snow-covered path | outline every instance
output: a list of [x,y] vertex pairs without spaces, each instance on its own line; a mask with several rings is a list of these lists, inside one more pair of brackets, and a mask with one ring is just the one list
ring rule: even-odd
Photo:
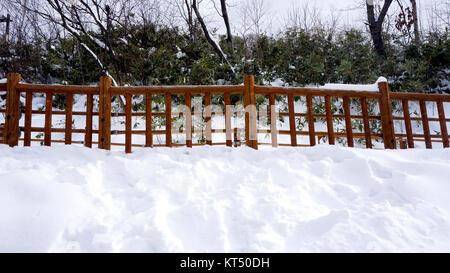
[[450,251],[450,150],[412,150],[390,151],[353,149],[323,145],[313,148],[284,148],[255,151],[245,147],[236,149],[222,147],[139,149],[132,154],[58,145],[52,147],[10,148],[0,144],[0,252],[54,251],[59,252],[192,252],[304,252],[345,252]]

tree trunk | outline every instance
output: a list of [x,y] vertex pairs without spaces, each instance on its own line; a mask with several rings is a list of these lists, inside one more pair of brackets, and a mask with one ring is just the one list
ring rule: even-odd
[[226,0],[221,0],[221,4],[222,14],[227,31],[227,42],[231,44],[232,46],[232,39],[231,28],[230,26],[228,14],[226,4]]
[[416,0],[410,0],[412,5],[412,12],[414,23],[414,33],[415,43],[418,45],[420,42],[420,38],[419,25],[418,16],[417,5]]
[[192,6],[191,1],[185,0],[184,3],[186,7],[187,14],[187,18],[185,18],[186,21],[188,25],[189,30],[189,34],[191,41],[195,40],[195,29],[193,17],[192,10]]
[[369,1],[366,2],[367,12],[369,27],[374,46],[376,51],[379,56],[386,58],[386,53],[382,37],[382,26],[388,10],[393,0],[385,0],[383,7],[378,17],[379,18],[375,18],[375,14],[373,2]]

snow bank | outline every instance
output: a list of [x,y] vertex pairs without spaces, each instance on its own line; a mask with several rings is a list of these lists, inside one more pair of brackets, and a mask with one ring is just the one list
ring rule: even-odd
[[368,150],[323,146],[311,148],[284,148],[255,151],[247,148],[234,149],[223,147],[216,147],[138,150],[131,155],[72,146],[10,148],[0,144],[0,252],[12,251],[63,252],[191,252],[267,252],[335,251],[346,252],[450,251],[450,182],[450,154],[448,150],[413,150],[391,151]]
[[381,82],[387,82],[387,79],[383,77],[380,77],[376,82],[375,84],[366,85],[354,84],[326,84],[318,88],[324,89],[343,90],[362,91],[375,92],[379,92],[378,83]]

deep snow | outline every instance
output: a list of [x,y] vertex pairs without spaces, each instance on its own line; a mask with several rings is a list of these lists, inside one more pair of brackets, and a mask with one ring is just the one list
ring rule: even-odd
[[52,147],[11,148],[0,144],[0,252],[192,252],[325,252],[388,252],[411,251],[426,252],[435,251],[450,252],[450,150],[401,150],[394,151],[353,149],[323,145],[312,148],[267,148],[257,151],[246,148],[232,148],[222,147],[137,149],[133,154],[72,146],[56,145]]

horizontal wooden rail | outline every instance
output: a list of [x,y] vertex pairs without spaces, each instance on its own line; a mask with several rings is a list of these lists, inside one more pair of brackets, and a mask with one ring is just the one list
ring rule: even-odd
[[150,87],[111,87],[111,95],[124,95],[128,93],[135,95],[144,95],[148,94],[157,95],[163,95],[169,91],[172,95],[183,95],[189,92],[191,95],[198,94],[203,94],[207,93],[216,94],[222,94],[226,92],[233,94],[243,94],[244,90],[244,86],[154,86]]
[[[294,113],[294,116],[297,117],[307,117],[310,116],[306,113]],[[316,118],[322,118],[326,119],[328,115],[324,114],[314,114],[312,115]],[[364,116],[354,115],[350,115],[350,118],[353,119],[364,119]],[[333,114],[332,117],[334,118],[338,118],[343,119],[347,116],[338,114]],[[381,120],[381,116],[368,116],[368,119],[377,120]],[[270,116],[270,113],[268,112],[258,112],[258,115],[261,116]],[[289,117],[290,114],[289,113],[281,112],[276,113],[280,116],[284,116]],[[439,121],[439,120],[440,119],[436,120]]]
[[58,85],[50,85],[30,84],[18,84],[17,89],[20,92],[44,93],[61,94],[69,94],[67,93],[76,94],[99,94],[99,87],[91,86],[80,86]]
[[434,102],[439,102],[437,101],[446,102],[450,102],[450,95],[442,94],[430,94],[416,93],[412,93],[390,92],[391,100],[401,100],[418,101],[422,100]]
[[[125,147],[126,152],[131,152],[133,147],[176,147],[185,146],[222,145],[237,147],[244,143],[255,149],[260,145],[305,147],[313,146],[326,140],[330,145],[334,145],[338,140],[345,141],[349,147],[356,145],[370,148],[374,147],[374,141],[383,142],[386,148],[395,149],[399,142],[401,148],[414,148],[414,142],[425,142],[426,148],[432,148],[432,143],[442,143],[444,148],[450,147],[447,124],[450,120],[449,113],[445,113],[444,103],[450,102],[450,95],[390,92],[387,83],[379,83],[379,92],[293,87],[274,87],[254,85],[254,76],[245,76],[243,85],[223,86],[133,86],[117,87],[111,86],[111,78],[102,77],[98,86],[45,85],[20,83],[20,74],[10,73],[8,77],[8,83],[0,83],[0,92],[5,92],[7,99],[6,103],[7,107],[0,110],[5,119],[6,127],[0,127],[1,141],[12,146],[17,146],[19,141],[23,141],[24,146],[30,146],[32,142],[40,142],[49,146],[53,143],[82,144],[88,147],[95,145],[103,149],[110,149],[112,145]],[[45,109],[32,109],[33,93],[45,94]],[[112,110],[111,100],[115,96],[123,96],[126,101],[125,108],[120,111]],[[56,94],[66,94],[65,110],[53,109],[54,98]],[[74,95],[86,96],[86,111],[73,108],[75,100]],[[72,128],[72,119],[76,116],[86,116],[85,128]],[[132,102],[135,96],[143,96],[144,110],[134,111]],[[173,105],[174,95],[185,97],[185,108],[181,110]],[[287,108],[280,112],[275,105],[277,96],[285,96]],[[402,102],[403,116],[393,115],[392,108],[393,101]],[[409,101],[417,101],[420,107],[418,117],[410,113]],[[428,102],[436,103],[439,117],[429,117]],[[37,115],[43,115],[44,127],[33,126],[33,118]],[[397,121],[404,121],[406,133],[394,133]],[[413,133],[413,122],[419,122],[423,128],[423,134]],[[200,95],[203,101],[200,109],[194,107],[194,95]],[[162,100],[163,110],[153,108],[158,95],[163,96]],[[243,128],[232,127],[232,118],[237,118],[244,123]],[[432,131],[431,122],[438,122],[441,134],[437,134]],[[211,124],[219,120],[213,117],[223,118],[223,128],[216,128]],[[145,125],[139,128],[133,128],[136,117],[144,121]],[[53,122],[63,115],[64,124],[54,128]],[[132,143],[135,135],[143,136],[143,144]],[[116,117],[124,123],[120,129],[112,128],[112,124],[118,124]],[[281,128],[280,118],[287,118],[284,125],[289,125],[289,130]],[[270,142],[258,140],[258,136],[264,135],[270,138]],[[218,106],[214,95],[224,96],[222,101]],[[297,112],[301,96],[304,112]],[[234,95],[239,95],[240,102],[234,106]],[[191,139],[200,135],[204,138],[197,143]],[[165,144],[155,143],[153,137],[166,141]],[[84,134],[84,141],[80,140],[72,134]],[[291,142],[280,144],[280,135]],[[203,123],[201,129],[194,124],[194,119]],[[265,96],[261,107],[257,107],[261,102],[256,96]],[[333,103],[336,99],[340,100],[338,111]],[[327,131],[318,128],[317,123],[322,123]],[[215,136],[221,137],[223,141],[214,142]],[[185,137],[185,145],[174,141],[181,138],[183,143]],[[155,122],[162,122],[162,127],[155,127]],[[23,126],[19,126],[20,117],[24,118]],[[37,138],[36,133],[42,134],[42,139]],[[184,121],[184,125],[178,129],[179,123]],[[308,143],[301,144],[299,137]],[[239,105],[246,109],[232,107]],[[22,130],[25,134],[19,139]],[[65,139],[58,139],[60,134]]]
[[287,95],[292,94],[295,96],[305,96],[310,95],[316,97],[324,97],[326,96],[337,97],[366,98],[371,99],[379,99],[381,96],[381,94],[377,92],[357,91],[347,90],[336,90],[324,89],[310,88],[288,87],[273,87],[259,86],[255,86],[255,93],[258,94],[268,95],[272,94],[279,95]]
[[[422,118],[420,117],[410,117],[410,120],[413,121],[422,121]],[[440,118],[428,118],[428,121],[435,122],[440,122]],[[394,116],[393,119],[396,120],[403,120],[404,122],[405,118],[403,117]],[[450,118],[446,118],[448,119],[443,119],[447,122],[450,122]]]

